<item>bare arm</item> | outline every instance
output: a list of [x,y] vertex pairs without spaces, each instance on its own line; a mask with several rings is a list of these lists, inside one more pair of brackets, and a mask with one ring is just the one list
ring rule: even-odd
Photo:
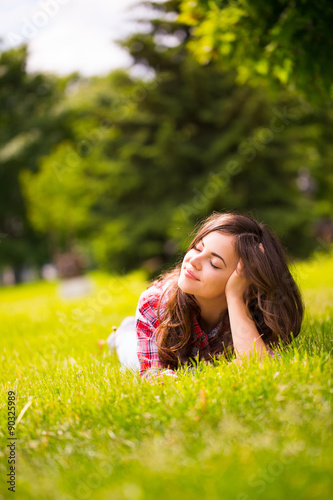
[[250,315],[246,307],[243,297],[244,292],[249,285],[242,272],[242,263],[240,260],[236,269],[229,279],[225,290],[231,330],[236,358],[242,358],[242,356],[257,352],[260,358],[267,353],[267,348],[258,331],[255,324]]

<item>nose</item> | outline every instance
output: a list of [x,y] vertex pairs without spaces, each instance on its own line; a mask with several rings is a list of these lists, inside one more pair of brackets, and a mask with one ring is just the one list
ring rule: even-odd
[[190,264],[196,269],[200,269],[201,268],[200,255],[192,255],[189,260]]

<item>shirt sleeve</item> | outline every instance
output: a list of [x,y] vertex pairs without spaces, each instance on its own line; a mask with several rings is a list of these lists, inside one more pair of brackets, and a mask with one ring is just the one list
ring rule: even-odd
[[157,308],[161,293],[161,290],[155,286],[152,286],[142,293],[139,300],[136,312],[137,346],[137,353],[140,365],[140,375],[146,378],[159,373],[161,369],[165,368],[159,358],[158,352],[158,348],[156,344],[156,330],[159,324],[157,316]]

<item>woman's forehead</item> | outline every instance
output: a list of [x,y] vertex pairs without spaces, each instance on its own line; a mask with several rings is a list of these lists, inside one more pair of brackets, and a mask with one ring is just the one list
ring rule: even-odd
[[222,252],[227,252],[233,254],[235,253],[235,236],[228,234],[222,233],[218,231],[214,231],[207,234],[203,236],[197,240],[197,244],[201,244],[209,250],[209,251],[219,253],[218,251]]

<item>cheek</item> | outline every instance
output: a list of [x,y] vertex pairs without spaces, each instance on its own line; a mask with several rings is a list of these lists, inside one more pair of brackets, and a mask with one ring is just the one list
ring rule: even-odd
[[189,260],[190,254],[191,253],[186,253],[188,254],[185,254],[183,261],[183,263]]
[[232,273],[221,273],[221,274],[217,279],[216,275],[212,277],[212,285],[213,289],[217,292],[222,293],[225,291],[226,284],[229,278]]
[[189,259],[186,257],[188,256],[185,256],[182,263],[182,267],[183,269],[186,265],[187,263],[188,265]]

